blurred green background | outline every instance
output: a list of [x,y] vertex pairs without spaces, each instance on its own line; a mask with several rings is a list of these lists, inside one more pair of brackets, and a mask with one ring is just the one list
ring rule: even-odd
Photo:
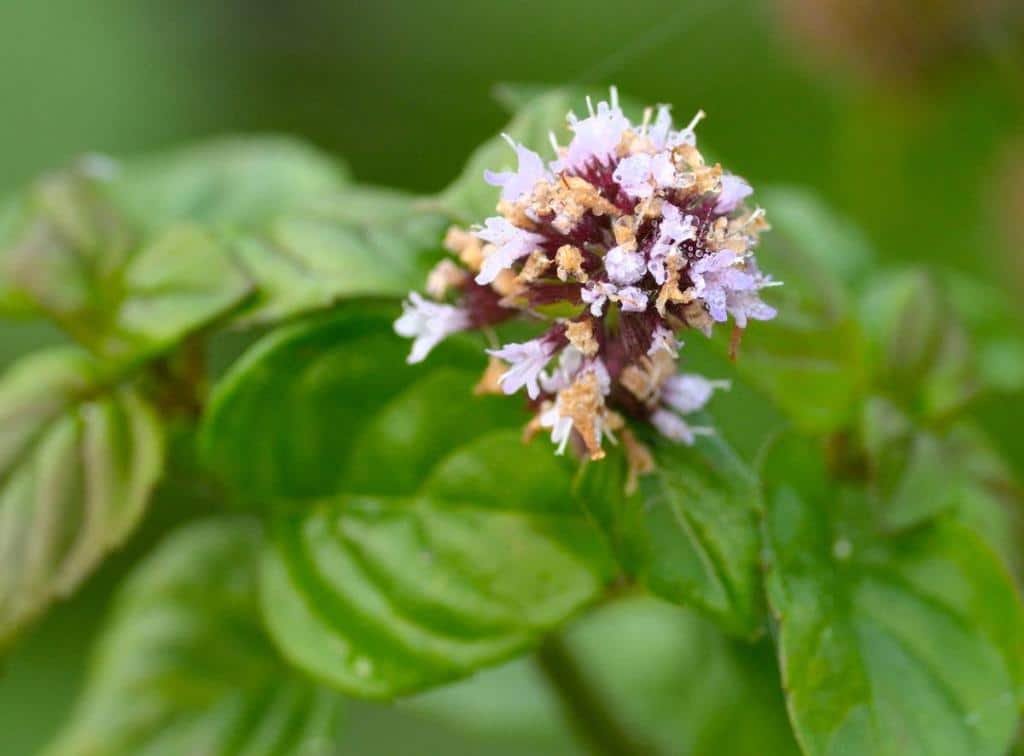
[[[359,180],[425,192],[437,190],[457,174],[469,150],[499,129],[506,116],[490,94],[500,81],[584,85],[599,93],[612,82],[638,101],[673,103],[678,121],[703,108],[702,140],[735,171],[758,183],[807,185],[863,228],[885,259],[953,266],[1000,285],[1024,309],[1024,79],[1019,1],[932,0],[849,3],[842,0],[630,0],[521,0],[515,4],[469,0],[293,0],[90,0],[8,0],[0,4],[0,190],[5,192],[85,151],[128,156],[223,132],[284,132],[302,136],[345,158]],[[74,600],[56,609],[10,658],[0,678],[0,753],[31,754],[70,707],[96,624],[116,580],[168,521],[182,520],[205,508],[197,492],[165,492],[153,508],[145,534],[103,568]],[[350,751],[360,756],[417,754],[519,754],[524,746],[476,741],[385,707],[360,706],[350,716]],[[1001,400],[977,412],[1020,470],[1024,465],[1024,438],[1017,429],[1024,405]],[[59,337],[46,328],[5,325],[0,329],[0,360]]]

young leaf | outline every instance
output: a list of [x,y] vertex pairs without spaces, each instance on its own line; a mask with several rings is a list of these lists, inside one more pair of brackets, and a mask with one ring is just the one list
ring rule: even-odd
[[264,234],[239,237],[232,247],[238,261],[256,283],[260,294],[242,318],[247,322],[278,321],[307,310],[323,308],[346,296],[399,296],[422,286],[432,264],[439,258],[446,221],[439,213],[428,209],[424,200],[391,191],[366,187],[350,187],[306,204],[302,209],[281,215],[269,222]]
[[880,538],[872,524],[862,494],[829,480],[815,448],[802,441],[785,440],[770,453],[764,463],[767,514],[765,524],[769,564],[767,579],[769,600],[779,624],[777,641],[790,714],[800,743],[807,754],[1003,754],[1012,740],[1018,720],[1024,653],[1024,616],[1013,586],[998,559],[973,532],[948,518],[893,538]]
[[226,248],[200,227],[189,225],[172,226],[142,246],[113,203],[109,182],[95,177],[80,166],[75,170],[43,179],[30,191],[18,220],[10,225],[10,235],[0,242],[0,260],[6,285],[34,310],[50,318],[84,346],[99,355],[125,361],[137,360],[169,347],[189,333],[238,304],[250,292],[250,284],[229,258]]
[[162,467],[163,448],[162,431],[152,409],[130,388],[113,384],[94,361],[77,350],[56,350],[31,356],[15,364],[0,381],[0,617],[0,647],[55,599],[68,595],[91,572],[108,551],[120,544],[136,526]]
[[44,754],[48,756],[135,756],[139,754],[199,754],[214,756],[245,753],[285,756],[330,752],[336,747],[341,697],[318,686],[287,666],[276,652],[260,624],[257,580],[261,538],[259,528],[251,521],[226,519],[194,523],[172,535],[131,575],[116,598],[113,613],[99,639],[86,685],[71,720]]
[[[758,257],[763,269],[785,285],[767,291],[764,298],[779,309],[779,316],[770,323],[753,323],[744,333],[737,363],[737,371],[752,385],[767,395],[801,429],[815,433],[829,432],[852,421],[857,402],[866,387],[865,349],[863,336],[846,293],[844,279],[856,277],[870,253],[858,235],[810,197],[792,190],[768,190],[756,196],[764,204],[772,230],[763,236]],[[729,343],[729,334],[722,328],[715,343],[724,351]]]
[[392,310],[361,308],[275,334],[240,362],[217,390],[204,433],[205,458],[224,476],[243,485],[258,504],[274,497],[332,496],[316,502],[287,504],[273,515],[273,547],[264,566],[264,612],[274,637],[290,661],[353,695],[387,698],[445,682],[517,653],[600,594],[609,567],[599,539],[570,499],[570,474],[545,444],[523,445],[519,433],[525,414],[505,397],[474,398],[472,389],[482,365],[478,350],[459,343],[442,344],[424,365],[408,368],[403,361],[408,346],[391,333]]
[[[659,753],[704,756],[794,755],[798,752],[787,720],[776,667],[768,642],[752,646],[726,638],[715,626],[693,613],[647,597],[633,597],[597,609],[566,629],[566,643],[591,683],[619,717],[626,731]],[[405,707],[461,730],[523,743],[523,753],[574,753],[549,682],[543,679],[532,660],[520,659],[493,670],[486,670],[465,681],[411,699]]]
[[755,476],[720,439],[703,440],[692,449],[661,443],[654,445],[656,470],[639,478],[637,493],[626,496],[625,460],[616,452],[600,462],[587,464],[578,476],[576,494],[605,533],[624,571],[658,596],[674,603],[690,605],[713,617],[728,632],[750,638],[762,630],[757,514],[759,501]]
[[120,208],[146,232],[155,233],[182,222],[191,222],[239,231],[260,228],[271,219],[311,200],[343,188],[347,180],[345,172],[334,159],[308,145],[293,139],[272,136],[218,138],[151,157],[126,161],[114,171],[111,192]]

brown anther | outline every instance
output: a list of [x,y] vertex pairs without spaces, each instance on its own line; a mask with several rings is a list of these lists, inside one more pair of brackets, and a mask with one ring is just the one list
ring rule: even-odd
[[714,322],[710,315],[702,303],[698,301],[692,301],[683,307],[683,318],[686,326],[700,331],[710,337]]
[[518,277],[519,281],[524,284],[529,284],[542,277],[545,272],[553,265],[553,262],[542,249],[535,249],[527,259]]
[[597,354],[599,349],[599,345],[594,335],[593,323],[589,318],[579,321],[571,322],[566,325],[566,337],[571,344],[587,357]]
[[572,245],[563,245],[556,251],[557,276],[562,281],[567,281],[571,276],[581,283],[587,283],[588,277],[582,267],[583,257],[580,249]]
[[574,380],[573,384],[559,393],[558,400],[559,411],[562,416],[571,418],[574,430],[579,434],[591,459],[596,461],[604,457],[605,453],[601,446],[601,430],[606,412],[604,400],[597,376],[592,372],[588,372]]
[[686,304],[694,300],[694,294],[691,290],[681,291],[679,287],[680,273],[686,264],[686,260],[679,254],[670,254],[666,259],[666,279],[659,292],[656,302],[656,307],[660,315],[665,316],[665,309],[669,303],[677,303]]
[[506,200],[500,200],[497,206],[497,212],[505,218],[512,224],[517,227],[529,231],[533,231],[537,228],[537,224],[532,220],[526,212],[526,208],[518,202],[513,202]]
[[453,226],[448,229],[444,241],[444,247],[456,255],[471,272],[479,272],[484,258],[484,245],[480,239],[458,226]]
[[478,396],[503,394],[500,384],[500,378],[508,371],[508,366],[496,357],[490,356],[486,367],[478,383],[474,386],[473,393]]
[[635,226],[635,220],[633,216],[626,215],[615,219],[612,226],[612,229],[617,245],[625,247],[631,250],[636,249]]
[[426,290],[429,295],[436,300],[443,300],[450,288],[457,288],[463,285],[468,277],[468,273],[449,259],[442,259],[433,269],[428,276],[426,284]]
[[663,350],[658,350],[653,356],[644,356],[638,361],[626,367],[620,375],[620,383],[640,401],[650,406],[656,405],[660,397],[661,386],[667,378],[676,373],[677,367],[676,359]]
[[494,291],[504,298],[514,298],[523,292],[523,287],[516,274],[510,269],[504,269],[498,273],[491,285]]
[[628,467],[627,478],[624,489],[625,496],[632,496],[638,489],[638,480],[640,476],[652,473],[655,469],[655,461],[648,447],[636,439],[631,430],[627,428],[620,431]]
[[601,195],[597,188],[581,177],[562,174],[555,182],[539,182],[533,191],[526,206],[535,217],[551,217],[550,224],[561,233],[569,233],[588,211],[596,215],[618,215],[618,209]]

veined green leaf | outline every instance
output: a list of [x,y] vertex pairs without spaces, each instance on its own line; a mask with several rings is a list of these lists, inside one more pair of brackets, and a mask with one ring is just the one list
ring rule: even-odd
[[[776,666],[767,640],[754,646],[727,638],[709,622],[691,612],[648,597],[630,597],[600,608],[567,628],[565,641],[592,685],[616,714],[627,731],[658,753],[709,756],[789,755],[798,753],[787,719]],[[520,659],[493,670],[485,670],[470,679],[411,699],[405,707],[461,730],[523,742],[523,753],[568,753],[573,746],[559,713],[559,703],[532,660]]]
[[291,662],[353,695],[387,698],[445,682],[519,652],[600,594],[610,569],[601,541],[570,497],[570,474],[546,444],[523,445],[518,427],[527,419],[515,402],[503,397],[474,398],[472,389],[483,363],[478,350],[457,342],[441,345],[422,366],[405,366],[406,344],[391,333],[393,311],[363,308],[276,333],[245,357],[217,390],[204,435],[205,458],[225,477],[244,486],[257,505],[275,497],[329,496],[314,502],[294,501],[271,509],[273,543],[264,566],[264,612],[275,639]]
[[253,754],[284,756],[331,752],[338,747],[338,722],[342,704],[339,695],[314,684],[283,662],[260,625],[258,580],[261,533],[256,523],[235,518],[194,523],[172,535],[132,573],[116,598],[113,613],[99,639],[89,676],[71,720],[46,752],[47,756],[155,756]]
[[889,539],[878,537],[862,493],[827,478],[817,450],[805,442],[787,439],[765,459],[767,573],[768,598],[779,624],[777,641],[790,714],[800,742],[806,754],[901,754],[1003,754],[1012,740],[1018,720],[1024,655],[1024,615],[1010,578],[993,552],[969,529],[948,518]]
[[712,438],[687,448],[655,441],[655,471],[639,478],[637,493],[626,496],[626,465],[623,455],[613,451],[607,459],[584,466],[577,481],[577,495],[605,533],[624,571],[658,596],[672,602],[692,606],[711,616],[730,633],[748,637],[757,635],[763,627],[759,571],[758,494],[756,478],[721,438]]
[[353,186],[306,204],[303,208],[274,218],[262,234],[242,236],[232,245],[237,259],[257,285],[259,296],[242,317],[247,322],[278,321],[307,310],[323,308],[342,298],[361,296],[401,296],[413,289],[422,288],[432,264],[441,256],[441,242],[447,221],[424,200],[388,190]]
[[0,645],[4,645],[22,627],[55,600],[71,593],[111,549],[117,546],[132,532],[143,512],[150,493],[162,469],[163,436],[157,417],[133,389],[112,383],[95,361],[77,350],[56,350],[31,356],[15,364],[0,381],[0,619]]

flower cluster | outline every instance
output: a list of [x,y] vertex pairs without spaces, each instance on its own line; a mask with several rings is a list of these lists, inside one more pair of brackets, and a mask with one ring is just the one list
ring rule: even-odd
[[518,161],[517,171],[485,174],[485,181],[501,189],[498,213],[470,231],[451,227],[444,242],[460,263],[446,258],[430,275],[425,287],[433,302],[413,292],[395,326],[398,334],[415,339],[409,362],[421,361],[435,344],[453,332],[491,327],[518,315],[546,324],[546,331],[535,339],[488,350],[492,360],[478,389],[514,393],[524,388],[536,415],[527,428],[549,430],[560,454],[570,442],[594,459],[603,457],[602,442],[621,431],[635,468],[643,468],[649,456],[625,427],[626,417],[648,422],[672,441],[689,444],[711,429],[690,424],[686,417],[703,408],[715,391],[728,383],[678,373],[679,331],[693,328],[709,336],[713,325],[732,319],[738,329],[777,314],[760,298],[760,290],[774,283],[757,268],[753,253],[760,232],[767,227],[762,209],[750,210],[743,201],[753,192],[747,181],[707,162],[697,149],[694,128],[704,114],[700,113],[683,129],[674,130],[668,106],[646,111],[642,124],[633,125],[620,108],[614,88],[609,102],[601,102],[584,118],[567,115],[573,139],[564,147],[551,137],[556,159],[546,164],[538,154],[505,136]]

